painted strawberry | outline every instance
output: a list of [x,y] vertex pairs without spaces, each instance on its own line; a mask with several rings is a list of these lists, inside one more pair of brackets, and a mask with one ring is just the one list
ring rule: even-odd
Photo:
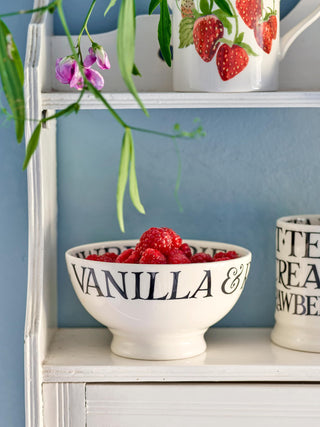
[[261,18],[262,14],[261,0],[236,0],[236,7],[241,17],[245,23],[250,29],[254,29],[257,21]]
[[269,21],[266,21],[261,23],[257,24],[254,30],[254,33],[257,43],[265,53],[270,54],[272,48],[273,32],[269,23]]
[[220,44],[216,41],[222,37],[224,33],[224,28],[222,23],[216,16],[212,15],[208,15],[199,18],[196,20],[193,29],[193,39],[196,50],[204,62],[210,62],[213,58]]
[[217,55],[216,61],[219,73],[222,80],[225,81],[229,80],[233,78],[237,75],[248,65],[249,59],[248,54],[244,48],[235,44],[231,47],[224,43],[219,49]]
[[277,28],[278,26],[277,19],[276,15],[271,15],[268,20],[267,23],[268,21],[271,30],[271,34],[273,39],[276,39],[277,35]]
[[193,0],[181,0],[181,14],[182,18],[192,18],[194,17],[193,10],[195,7]]

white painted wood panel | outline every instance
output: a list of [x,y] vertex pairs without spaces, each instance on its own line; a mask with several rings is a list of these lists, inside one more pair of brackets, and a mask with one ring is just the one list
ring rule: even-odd
[[320,423],[320,408],[319,401],[320,385],[286,385],[272,384],[266,385],[256,384],[252,385],[236,384],[172,384],[166,385],[142,384],[138,385],[128,384],[110,384],[92,385],[88,384],[86,388],[86,401],[87,427],[142,427],[146,426],[159,427],[169,426],[174,427],[214,426],[223,427],[280,427],[311,426],[318,427]]
[[44,427],[85,427],[86,423],[85,398],[85,383],[76,383],[72,384],[68,383],[52,383],[52,384],[43,384],[43,397],[44,405],[43,409]]
[[89,328],[85,329],[61,329],[57,331],[43,366],[43,382],[185,382],[250,382],[254,381],[265,382],[283,381],[290,382],[320,382],[320,354],[294,351],[279,347],[270,341],[270,329],[250,328],[211,328],[206,335],[208,346],[207,352],[193,358],[170,361],[148,361],[128,359],[114,355],[110,350],[111,335],[106,328]]

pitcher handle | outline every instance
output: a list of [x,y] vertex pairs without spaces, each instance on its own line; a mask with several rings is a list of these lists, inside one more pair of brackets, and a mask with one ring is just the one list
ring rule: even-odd
[[299,35],[313,23],[320,17],[320,5],[315,10],[290,30],[283,36],[281,37],[280,44],[280,61],[284,58],[288,50],[291,45]]

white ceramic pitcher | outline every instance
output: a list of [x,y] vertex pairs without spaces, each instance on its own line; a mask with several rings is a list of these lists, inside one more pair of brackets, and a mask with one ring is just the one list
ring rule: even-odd
[[280,38],[279,32],[280,20],[280,0],[167,0],[172,10],[173,58],[173,88],[177,91],[234,92],[263,91],[272,91],[278,89],[279,81],[279,64],[294,41],[301,33],[320,17],[320,5],[309,15],[303,19],[293,28]]

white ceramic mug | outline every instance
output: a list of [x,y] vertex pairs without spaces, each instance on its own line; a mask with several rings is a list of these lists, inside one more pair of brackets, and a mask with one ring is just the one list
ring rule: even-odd
[[320,215],[285,216],[277,220],[276,235],[276,303],[275,318],[276,322],[271,335],[272,341],[279,345],[289,348],[303,351],[320,352]]
[[173,74],[173,88],[177,91],[236,92],[261,91],[270,91],[278,89],[279,64],[296,37],[320,16],[320,6],[280,39],[279,32],[280,0],[259,0],[255,2],[246,0],[170,0],[168,2],[172,10]]

